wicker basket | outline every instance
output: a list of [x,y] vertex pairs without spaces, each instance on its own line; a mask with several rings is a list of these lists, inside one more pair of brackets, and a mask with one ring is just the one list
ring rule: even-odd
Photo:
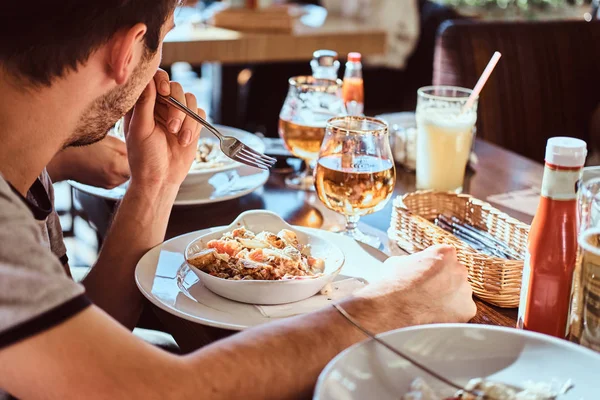
[[450,214],[471,225],[486,231],[515,250],[524,258],[529,226],[494,208],[489,204],[467,195],[441,192],[422,191],[395,198],[389,237],[402,248],[411,253],[419,251],[432,245],[443,243],[453,245],[457,250],[459,260],[468,267],[470,280],[474,293],[480,298],[499,307],[511,308],[518,307],[522,274],[523,260],[508,260],[479,253],[456,237],[433,224],[436,217],[442,213]]

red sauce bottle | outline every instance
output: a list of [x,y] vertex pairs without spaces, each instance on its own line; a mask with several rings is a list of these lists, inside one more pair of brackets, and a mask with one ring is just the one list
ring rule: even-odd
[[576,262],[578,225],[577,206],[577,188],[587,152],[585,142],[579,139],[564,137],[556,137],[548,140],[546,150],[545,165],[540,202],[530,230],[528,241],[528,252],[524,263],[518,322],[519,328],[547,334],[561,338],[565,338],[573,274]]
[[342,96],[346,106],[349,115],[362,115],[364,108],[364,86],[362,74],[361,53],[352,52],[348,54],[348,61],[346,65],[343,82]]

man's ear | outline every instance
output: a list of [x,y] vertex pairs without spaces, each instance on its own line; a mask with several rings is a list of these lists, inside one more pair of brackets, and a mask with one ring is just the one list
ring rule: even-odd
[[128,80],[135,67],[139,62],[145,51],[144,37],[147,30],[146,24],[138,23],[130,28],[119,31],[112,37],[108,44],[108,62],[109,72],[117,85],[122,85]]

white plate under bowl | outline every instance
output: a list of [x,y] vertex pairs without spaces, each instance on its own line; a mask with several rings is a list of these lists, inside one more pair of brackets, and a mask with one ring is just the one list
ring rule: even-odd
[[[599,388],[600,354],[563,340],[544,335],[508,328],[470,324],[446,324],[413,327],[397,330],[380,335],[386,342],[442,375],[463,385],[470,379],[480,377],[522,387],[527,381],[563,384],[570,379],[575,386],[573,390],[562,396],[559,400],[594,400],[599,398]],[[360,400],[364,399],[399,400],[409,389],[410,383],[417,377],[423,378],[430,386],[448,396],[454,392],[405,360],[373,341],[366,341],[347,349],[331,361],[320,375],[313,400]]]
[[284,228],[294,232],[297,236],[300,244],[310,246],[310,252],[312,257],[323,259],[325,266],[323,275],[313,278],[297,280],[235,280],[216,277],[204,272],[190,264],[187,264],[208,289],[221,296],[232,300],[250,304],[270,305],[291,303],[306,299],[316,294],[336,277],[344,264],[344,254],[337,246],[319,236],[299,230],[285,222],[282,218],[273,212],[261,210],[251,210],[240,214],[231,225],[213,232],[201,236],[193,240],[186,248],[186,259],[194,254],[207,248],[208,242],[215,239],[220,239],[224,233],[243,227],[255,233],[268,231],[276,234]]
[[[136,283],[144,296],[157,307],[177,317],[200,324],[230,330],[240,330],[270,322],[278,319],[264,316],[255,306],[230,300],[215,294],[206,288],[196,275],[189,268],[184,258],[184,252],[187,246],[193,239],[210,232],[222,230],[223,226],[186,234],[173,238],[150,250],[138,262],[135,272]],[[387,258],[386,254],[369,246],[361,244],[346,236],[322,230],[294,227],[298,230],[320,236],[333,243],[344,252],[346,259],[339,276],[354,277],[368,283],[382,279],[385,275],[383,261]],[[295,308],[303,302],[290,304],[291,310],[301,315],[305,310]]]
[[[185,188],[205,183],[209,179],[215,174],[240,168],[245,165],[234,161],[231,161],[217,167],[202,169],[191,169],[182,183],[181,186]],[[262,140],[262,139],[246,131],[231,127],[215,124],[215,128],[221,133],[226,136],[231,136],[238,139],[251,148],[263,154],[265,150],[265,145]],[[214,140],[218,145],[218,139],[211,133],[207,129],[203,127],[200,134],[200,138],[208,138]]]
[[[255,191],[266,183],[269,177],[269,171],[261,170],[247,166],[243,166],[237,170],[222,172],[211,176],[208,181],[202,184],[185,187],[181,187],[173,205],[178,206],[185,206],[198,205],[221,202],[241,197]],[[105,199],[115,201],[121,200],[127,190],[129,182],[113,189],[105,189],[87,185],[72,181],[68,181],[70,185],[86,194]]]

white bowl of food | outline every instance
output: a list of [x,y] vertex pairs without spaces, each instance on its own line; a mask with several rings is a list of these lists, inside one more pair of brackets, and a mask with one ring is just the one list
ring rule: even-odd
[[252,304],[270,305],[290,303],[306,299],[318,293],[334,279],[344,265],[344,254],[337,246],[322,238],[301,228],[290,225],[275,213],[264,211],[248,211],[241,214],[231,225],[202,236],[192,241],[185,250],[186,261],[191,269],[208,289],[221,296],[235,301]]
[[[377,337],[431,370],[467,389],[484,391],[488,397],[497,400],[533,400],[546,399],[562,392],[572,384],[572,389],[565,394],[558,395],[557,400],[585,400],[598,399],[598,372],[600,368],[600,354],[569,342],[541,334],[510,328],[472,324],[440,324],[411,327],[388,332]],[[319,377],[314,394],[313,400],[358,400],[362,399],[395,400],[458,400],[457,390],[446,385],[399,356],[373,341],[364,341],[342,352],[328,364]],[[516,395],[511,392],[511,387],[517,387],[527,392]],[[465,395],[462,400],[473,400],[473,396]]]
[[[220,149],[220,144],[218,139],[204,127],[200,134],[196,157],[192,165],[188,174],[182,184],[183,187],[205,183],[214,174],[240,168],[243,164],[234,161],[227,157]],[[219,125],[214,125],[223,135],[235,137],[250,147],[259,152],[264,153],[265,147],[262,139],[248,132],[235,128]]]

